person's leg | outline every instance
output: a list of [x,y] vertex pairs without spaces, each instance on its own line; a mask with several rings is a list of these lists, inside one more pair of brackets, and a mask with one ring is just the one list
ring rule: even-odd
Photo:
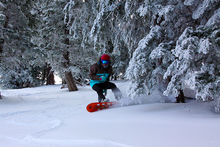
[[116,100],[120,100],[122,98],[122,94],[120,90],[116,87],[112,89],[113,92]]
[[103,82],[103,89],[112,89],[112,91],[114,94],[116,100],[120,100],[122,98],[122,94],[120,90],[118,89],[114,83],[109,82],[105,82],[104,84]]
[[98,95],[98,100],[100,103],[102,99],[103,101],[105,98],[105,96],[103,94],[103,89],[101,84],[96,84],[91,88],[96,91]]

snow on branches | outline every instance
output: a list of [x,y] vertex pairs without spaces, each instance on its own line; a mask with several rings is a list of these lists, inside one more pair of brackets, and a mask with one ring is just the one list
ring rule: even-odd
[[153,64],[151,64],[149,56],[151,52],[151,51],[158,45],[154,44],[154,40],[160,39],[162,31],[161,28],[162,27],[156,26],[154,27],[153,27],[148,35],[141,40],[140,41],[136,50],[134,51],[133,56],[129,63],[129,67],[127,69],[126,73],[126,77],[131,80],[132,80],[133,85],[132,83],[129,88],[128,93],[133,99],[135,95],[133,92],[134,92],[138,95],[143,94],[144,91],[148,91],[148,92],[145,93],[149,93],[149,88],[148,86],[150,85],[147,85],[148,81],[146,81],[147,77],[151,76],[151,73],[154,67],[153,68]]
[[168,85],[166,91],[163,91],[165,95],[173,94],[178,95],[178,90],[183,89],[186,82],[192,89],[196,90],[196,98],[206,101],[213,99],[220,94],[218,91],[219,89],[219,79],[220,75],[218,70],[220,61],[219,56],[215,48],[214,42],[210,41],[214,39],[210,37],[213,32],[213,30],[206,29],[202,27],[195,30],[189,27],[184,32],[179,38],[175,48],[172,52],[176,58],[170,65],[167,69],[166,73],[164,75],[164,79],[171,75],[171,80]]

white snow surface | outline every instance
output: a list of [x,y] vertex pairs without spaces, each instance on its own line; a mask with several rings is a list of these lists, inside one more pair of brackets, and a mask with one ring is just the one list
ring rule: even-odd
[[[189,99],[187,103],[160,103],[159,96],[155,94],[149,97],[143,97],[135,101],[127,99],[122,101],[130,105],[106,109],[91,113],[87,112],[86,107],[88,103],[97,101],[97,95],[89,86],[81,87],[78,86],[78,91],[69,93],[67,89],[60,89],[61,85],[55,85],[51,86],[46,86],[13,90],[1,90],[3,97],[0,101],[0,147],[88,147],[143,147],[216,147],[220,147],[220,142],[219,138],[220,134],[220,116],[213,111],[213,103],[196,102]],[[128,82],[117,81],[116,84],[124,94],[127,88]],[[113,101],[114,97],[109,89],[107,97]]]

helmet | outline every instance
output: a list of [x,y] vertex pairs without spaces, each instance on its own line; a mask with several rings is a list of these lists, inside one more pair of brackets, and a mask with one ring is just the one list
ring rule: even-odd
[[101,60],[105,60],[109,61],[110,60],[110,56],[106,54],[104,54],[101,56]]

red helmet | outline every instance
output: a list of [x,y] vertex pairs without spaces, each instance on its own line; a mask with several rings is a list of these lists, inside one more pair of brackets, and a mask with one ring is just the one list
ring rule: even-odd
[[101,56],[101,60],[108,60],[109,61],[110,60],[110,56],[106,54],[104,54]]

